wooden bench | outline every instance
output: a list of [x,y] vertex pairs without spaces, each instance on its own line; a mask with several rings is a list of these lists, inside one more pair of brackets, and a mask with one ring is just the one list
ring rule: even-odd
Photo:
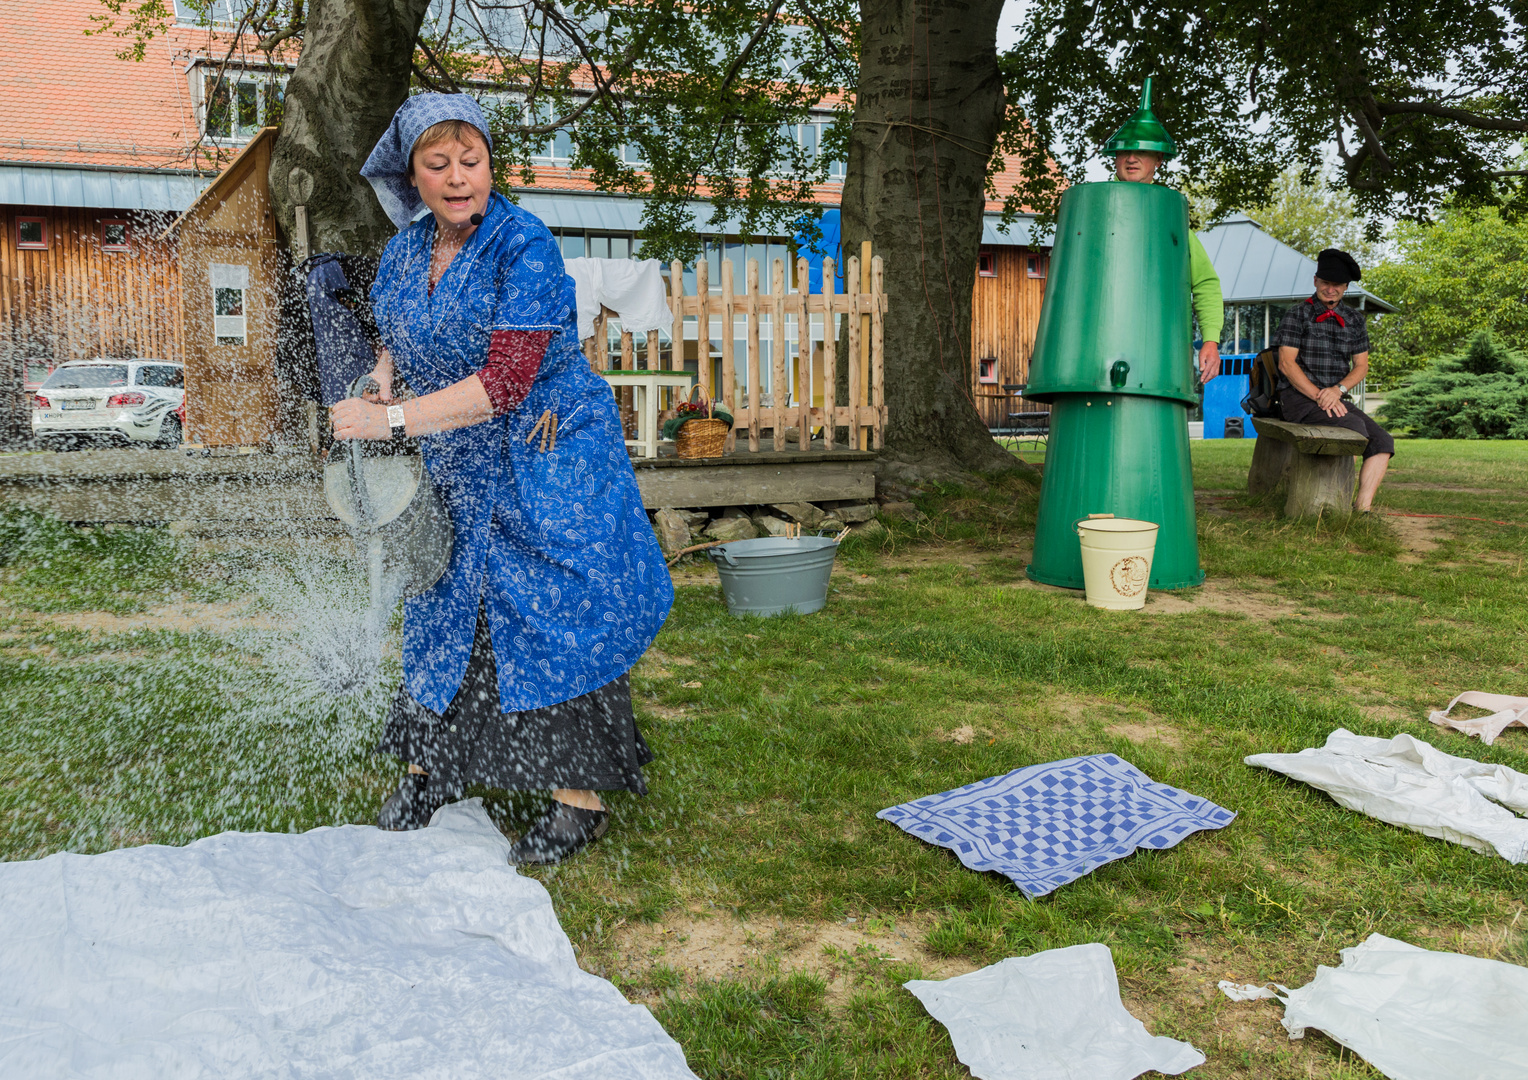
[[1284,514],[1289,517],[1301,517],[1319,514],[1346,515],[1351,513],[1355,479],[1353,457],[1364,452],[1366,437],[1348,429],[1334,426],[1302,424],[1258,417],[1253,419],[1258,435],[1248,478],[1248,493],[1254,495],[1273,492],[1282,484],[1288,486]]

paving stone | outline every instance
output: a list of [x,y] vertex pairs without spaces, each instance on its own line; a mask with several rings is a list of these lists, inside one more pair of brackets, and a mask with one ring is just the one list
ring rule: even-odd
[[808,529],[817,529],[827,515],[823,511],[811,503],[794,502],[783,504],[773,504],[771,508],[787,518],[801,524]]
[[662,508],[655,514],[655,531],[662,550],[666,557],[671,558],[681,550],[690,545],[690,530],[688,524],[678,511],[671,508]]
[[705,536],[712,540],[727,542],[756,538],[759,532],[747,517],[724,517],[712,521],[705,531]]

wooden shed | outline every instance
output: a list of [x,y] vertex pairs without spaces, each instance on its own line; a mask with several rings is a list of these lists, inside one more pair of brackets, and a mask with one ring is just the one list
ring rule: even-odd
[[186,441],[201,447],[269,447],[280,431],[282,412],[276,378],[275,355],[279,316],[279,294],[288,259],[271,205],[267,176],[277,128],[265,128],[245,146],[228,167],[165,232],[165,238],[176,243],[179,252],[184,361],[186,365]]
[[[972,366],[973,392],[978,411],[990,428],[1005,426],[1008,412],[1020,411],[1014,392],[1003,387],[1025,385],[1048,274],[1049,250],[1017,246],[992,246],[980,248],[972,309]],[[1027,404],[1023,408],[1037,408]]]

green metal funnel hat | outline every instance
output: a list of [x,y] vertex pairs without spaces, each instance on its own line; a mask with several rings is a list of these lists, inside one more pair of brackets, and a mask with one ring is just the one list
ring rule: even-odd
[[1176,147],[1170,135],[1154,114],[1150,106],[1152,78],[1146,77],[1142,90],[1140,107],[1131,119],[1124,124],[1105,145],[1103,153],[1107,157],[1131,150],[1156,152],[1162,155],[1164,161],[1176,156]]

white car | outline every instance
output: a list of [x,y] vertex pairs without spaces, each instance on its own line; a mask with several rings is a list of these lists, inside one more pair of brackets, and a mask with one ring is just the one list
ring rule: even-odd
[[124,440],[128,445],[146,443],[173,448],[181,444],[184,419],[184,367],[180,363],[155,359],[102,359],[66,362],[53,371],[34,394],[32,414],[32,433],[38,441],[71,440],[81,436],[105,436]]

